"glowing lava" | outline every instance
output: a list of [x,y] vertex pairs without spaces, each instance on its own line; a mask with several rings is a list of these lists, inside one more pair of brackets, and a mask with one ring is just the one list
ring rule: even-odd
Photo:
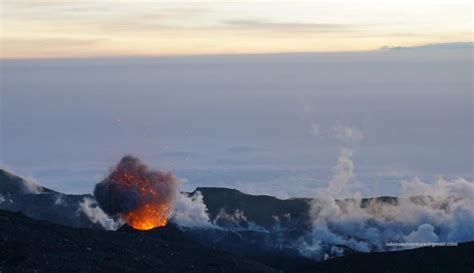
[[122,215],[121,218],[128,224],[134,228],[140,230],[148,230],[157,227],[165,226],[168,220],[167,218],[171,211],[169,207],[163,205],[161,206],[157,206],[145,205],[145,206],[129,212]]
[[101,208],[109,215],[113,217],[119,217],[129,225],[138,230],[146,230],[166,225],[173,206],[174,201],[177,194],[177,180],[173,174],[166,172],[150,170],[146,165],[140,162],[137,158],[130,156],[125,156],[112,171],[106,179],[96,185],[94,194]]
[[141,230],[148,230],[156,227],[165,226],[167,223],[167,219],[171,211],[169,206],[161,203],[160,193],[157,186],[159,185],[158,181],[168,181],[167,176],[171,176],[169,174],[161,173],[155,173],[151,175],[142,175],[142,173],[134,168],[126,168],[117,171],[111,174],[110,178],[121,183],[126,187],[133,187],[139,194],[140,199],[146,202],[132,210],[122,214],[120,216],[124,222],[136,229]]

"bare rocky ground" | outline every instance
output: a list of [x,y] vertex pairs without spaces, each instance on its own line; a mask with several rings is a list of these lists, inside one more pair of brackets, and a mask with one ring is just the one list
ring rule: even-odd
[[35,221],[19,213],[0,210],[0,272],[71,272],[214,272],[278,272],[278,271],[255,261],[223,252],[209,249],[205,249],[191,242],[178,242],[166,240],[157,237],[145,236],[140,233],[129,233],[80,228],[73,228],[49,223],[45,221]]
[[[422,248],[402,251],[361,253],[346,251],[345,256],[328,260],[320,263],[294,254],[292,249],[270,248],[268,243],[273,241],[269,233],[247,230],[232,230],[235,222],[216,221],[220,212],[232,213],[237,210],[244,212],[248,221],[237,224],[243,228],[251,222],[269,229],[275,225],[274,214],[281,220],[277,223],[287,230],[283,237],[290,241],[297,237],[308,228],[308,199],[303,198],[282,200],[269,196],[251,196],[232,189],[218,188],[199,188],[212,220],[218,225],[230,229],[196,230],[181,230],[172,224],[145,232],[140,232],[125,226],[116,231],[105,231],[81,212],[79,204],[86,198],[94,198],[90,195],[67,195],[39,186],[36,194],[25,189],[26,181],[0,169],[0,273],[11,272],[197,272],[357,272],[395,273],[426,272],[451,273],[474,272],[474,242],[463,243],[456,247]],[[398,200],[393,197],[381,197],[362,201],[396,204]],[[291,218],[284,217],[291,214]]]
[[[164,228],[139,233],[125,226],[118,231],[106,231],[94,229],[68,227],[31,219],[18,212],[0,210],[0,272],[154,272],[282,272],[278,270],[244,257],[202,247],[196,244],[177,228],[171,225]],[[393,252],[365,253],[355,253],[321,263],[311,263],[307,261],[280,258],[287,266],[287,272],[362,272],[394,273],[427,272],[463,272],[470,273],[474,268],[474,242],[467,242],[455,247],[432,247]]]

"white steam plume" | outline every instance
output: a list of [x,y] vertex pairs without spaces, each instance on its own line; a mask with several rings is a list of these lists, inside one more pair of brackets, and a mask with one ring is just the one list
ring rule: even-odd
[[324,196],[334,197],[342,192],[345,187],[348,183],[354,176],[354,164],[352,160],[352,150],[348,148],[343,148],[340,153],[337,163],[334,169],[334,174],[329,183],[328,187],[323,190]]
[[424,243],[461,242],[474,240],[474,182],[459,178],[451,181],[441,178],[434,184],[429,184],[417,179],[402,182],[402,197],[393,199],[380,199],[364,200],[356,195],[354,199],[338,200],[334,198],[344,191],[347,185],[354,176],[354,163],[352,159],[352,146],[361,141],[363,136],[359,130],[350,127],[336,126],[334,130],[336,137],[344,143],[332,178],[327,188],[321,191],[319,195],[312,201],[310,213],[313,227],[311,236],[300,238],[300,253],[320,260],[328,257],[342,255],[347,248],[362,252],[393,250],[407,247],[389,243]]
[[351,146],[358,143],[363,139],[363,135],[361,131],[358,129],[354,127],[339,125],[337,125],[333,128],[336,138],[345,143],[346,145]]
[[79,205],[78,213],[84,213],[93,223],[97,223],[104,227],[107,230],[116,230],[122,223],[111,218],[100,208],[95,200],[87,197],[85,197]]
[[[317,198],[312,202],[313,232],[311,237],[303,242],[301,253],[321,259],[323,254],[331,255],[327,249],[315,248],[314,245],[338,246],[341,254],[346,247],[359,251],[379,251],[400,249],[405,246],[390,246],[390,242],[401,243],[438,243],[461,242],[474,240],[474,181],[469,181],[461,178],[450,181],[441,178],[435,184],[431,185],[418,179],[411,182],[405,181],[403,185],[404,196],[391,201],[379,199],[364,202],[359,198],[344,200],[338,200],[328,197]],[[316,249],[320,252],[313,252],[309,254],[309,249]],[[415,194],[423,195],[412,196]]]
[[358,143],[363,139],[363,135],[361,131],[356,128],[347,126],[336,125],[333,130],[337,139],[339,139],[344,145],[340,152],[338,159],[337,164],[334,169],[334,173],[332,179],[331,179],[327,188],[323,190],[321,196],[324,197],[334,197],[341,193],[349,182],[354,176],[354,163],[352,159],[353,151],[352,146]]
[[185,227],[197,228],[195,227],[203,228],[212,227],[207,211],[207,208],[203,201],[203,197],[201,192],[197,191],[191,196],[186,195],[188,194],[181,193],[178,198],[174,204],[173,212],[172,212],[170,217],[170,221],[175,223],[180,226]]

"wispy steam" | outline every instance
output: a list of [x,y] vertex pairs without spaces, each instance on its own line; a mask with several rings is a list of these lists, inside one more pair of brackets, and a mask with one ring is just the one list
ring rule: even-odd
[[[379,199],[374,199],[369,202],[357,198],[345,200],[338,200],[331,198],[316,198],[312,204],[313,230],[312,236],[304,240],[302,252],[308,254],[309,248],[314,249],[314,245],[336,245],[342,253],[346,247],[359,251],[378,251],[395,249],[385,245],[389,242],[414,242],[418,243],[427,242],[460,242],[474,240],[474,203],[473,198],[474,182],[461,179],[450,181],[441,179],[433,186],[418,180],[409,186],[410,190],[414,188],[425,191],[426,195],[403,197],[390,201]],[[327,250],[323,251],[319,247],[318,252],[311,252],[314,257],[321,258],[324,253],[328,254]]]
[[174,205],[173,211],[170,217],[170,220],[180,226],[185,227],[195,227],[204,228],[212,226],[207,212],[207,208],[203,201],[203,195],[198,191],[191,196],[186,195],[188,194],[180,194]]
[[417,230],[412,232],[408,235],[405,237],[406,241],[413,242],[437,242],[439,237],[435,232],[435,228],[430,224],[423,224],[419,226],[418,226]]
[[30,176],[23,179],[22,178],[21,184],[23,191],[24,194],[39,194],[43,192],[43,189],[39,184],[33,177]]
[[353,178],[354,174],[354,164],[352,160],[352,150],[348,148],[343,148],[340,153],[337,164],[334,169],[334,174],[327,188],[322,191],[327,196],[333,197],[341,193],[349,181]]
[[320,136],[321,132],[320,125],[316,123],[312,122],[311,121],[310,128],[310,133],[314,136]]
[[213,224],[220,227],[231,230],[239,230],[246,229],[244,230],[263,231],[267,230],[263,227],[258,225],[251,221],[249,221],[244,212],[238,209],[237,209],[230,213],[228,213],[223,209],[221,209],[218,214],[213,220]]
[[333,129],[336,138],[342,142],[344,146],[341,150],[335,167],[333,176],[330,181],[328,187],[322,191],[321,197],[335,197],[340,194],[349,182],[354,176],[354,163],[352,159],[353,151],[353,145],[359,143],[363,138],[362,132],[358,129],[353,127],[338,125],[336,125]]
[[362,132],[358,129],[354,127],[339,125],[334,126],[333,130],[334,130],[336,138],[343,142],[347,145],[351,145],[355,144],[359,142],[363,139],[363,135]]
[[441,178],[434,184],[429,184],[417,179],[402,182],[402,197],[390,200],[376,199],[370,201],[364,200],[356,193],[352,199],[339,200],[335,198],[345,190],[347,185],[354,177],[353,146],[363,139],[363,134],[356,128],[338,125],[334,127],[335,136],[344,144],[334,170],[334,174],[328,185],[312,202],[310,211],[313,229],[311,236],[304,236],[300,238],[299,245],[300,252],[304,255],[319,259],[341,255],[348,248],[358,251],[371,251],[392,250],[386,243],[393,242],[413,242],[420,243],[433,242],[458,242],[474,240],[474,182],[461,178],[450,181]]
[[119,220],[117,221],[109,217],[98,205],[96,201],[90,198],[85,197],[81,203],[79,203],[79,208],[78,213],[82,212],[94,223],[98,223],[107,230],[114,230],[118,228],[121,224]]

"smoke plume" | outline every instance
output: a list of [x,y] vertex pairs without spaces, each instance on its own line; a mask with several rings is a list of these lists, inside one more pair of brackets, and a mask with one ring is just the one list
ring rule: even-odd
[[343,144],[333,176],[328,185],[311,203],[310,215],[312,219],[312,230],[311,235],[300,238],[299,249],[302,254],[317,259],[325,259],[329,257],[343,255],[346,249],[350,249],[363,252],[376,251],[382,251],[406,248],[404,242],[416,246],[423,243],[440,243],[459,242],[474,240],[474,182],[460,178],[453,181],[440,179],[434,184],[429,184],[417,179],[402,182],[402,194],[400,198],[392,199],[376,198],[368,201],[360,198],[360,194],[355,193],[352,199],[339,200],[335,198],[347,189],[347,185],[354,176],[353,146],[363,139],[363,135],[358,129],[344,126],[335,126],[334,130],[336,137]]
[[323,190],[325,196],[329,196],[333,197],[341,193],[349,181],[353,178],[354,174],[354,164],[352,160],[352,150],[348,148],[343,148],[340,153],[337,163],[334,169],[334,174],[327,188]]
[[170,217],[170,221],[171,221],[182,227],[199,228],[208,228],[213,227],[208,214],[206,204],[205,206],[203,199],[203,195],[198,191],[189,197],[186,193],[181,193],[175,203],[173,211]]
[[354,161],[352,160],[353,146],[362,140],[363,134],[356,128],[341,126],[336,126],[334,130],[336,137],[343,144],[333,176],[328,185],[311,203],[310,216],[312,220],[312,233],[308,236],[303,236],[299,241],[299,249],[301,254],[317,259],[325,259],[329,257],[343,255],[347,249],[365,252],[374,251],[385,251],[420,246],[424,243],[441,243],[460,242],[474,240],[474,182],[461,178],[450,181],[441,178],[434,184],[426,183],[418,179],[402,182],[402,192],[401,197],[392,199],[388,198],[362,199],[358,193],[354,194],[352,199],[335,199],[338,195],[347,190],[347,185],[354,176]]
[[120,221],[116,221],[105,214],[94,199],[87,197],[85,197],[79,205],[78,213],[84,213],[93,223],[97,223],[101,225],[104,229],[109,230],[114,230],[118,228],[121,223]]
[[178,181],[172,173],[152,170],[138,159],[132,156],[125,156],[121,160],[106,178],[95,186],[94,195],[101,209],[108,215],[114,218],[119,218],[124,222],[135,228],[144,230],[166,225],[170,214],[173,208],[173,204],[178,194]]
[[[321,258],[321,248],[314,248],[315,245],[336,245],[342,255],[345,248],[361,251],[382,251],[406,248],[403,244],[394,245],[390,243],[415,243],[413,247],[420,243],[440,243],[461,242],[474,240],[474,181],[469,181],[461,178],[451,181],[440,179],[435,184],[429,184],[417,179],[411,182],[405,182],[404,195],[391,201],[383,198],[374,199],[367,201],[358,198],[342,200],[337,200],[333,198],[319,198],[314,200],[312,204],[313,230],[311,238],[305,238],[303,252],[317,258]],[[320,252],[308,252],[309,245]],[[423,195],[412,196],[417,193],[423,193]]]

